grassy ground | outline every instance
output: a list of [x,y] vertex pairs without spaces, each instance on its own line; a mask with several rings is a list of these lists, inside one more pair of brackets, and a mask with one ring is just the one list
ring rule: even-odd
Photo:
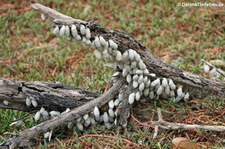
[[[178,1],[166,1],[158,0],[154,2],[146,2],[145,0],[135,1],[123,1],[117,2],[111,1],[87,1],[53,0],[49,1],[39,0],[38,2],[58,10],[63,13],[76,18],[87,20],[94,20],[99,22],[105,27],[122,30],[132,35],[143,42],[151,51],[155,55],[165,62],[184,70],[199,74],[201,73],[201,59],[209,60],[218,59],[225,61],[225,16],[224,7],[185,7],[177,6]],[[113,70],[102,67],[102,62],[95,59],[90,48],[76,41],[71,42],[63,38],[57,38],[50,31],[50,26],[46,22],[42,22],[38,13],[30,8],[26,1],[2,0],[0,4],[0,78],[4,78],[29,81],[59,81],[74,86],[78,86],[93,91],[102,92]],[[156,115],[155,111],[157,107],[162,107],[165,120],[192,124],[225,125],[225,100],[217,98],[211,97],[204,100],[194,99],[187,104],[183,103],[176,104],[166,100],[154,101],[147,103],[143,102],[136,106],[134,115],[138,120],[132,118],[128,129],[128,133],[116,136],[114,130],[103,130],[98,126],[92,127],[84,134],[77,132],[69,132],[67,131],[58,133],[54,143],[50,145],[39,146],[39,148],[72,148],[75,144],[76,148],[81,148],[93,146],[97,148],[105,147],[110,148],[169,148],[172,139],[179,136],[187,137],[199,143],[203,148],[210,147],[221,148],[225,146],[225,135],[222,133],[216,133],[204,132],[199,130],[191,131],[170,131],[160,130],[156,139],[152,139],[154,129],[147,123],[152,118],[156,119]],[[26,128],[36,124],[31,118],[19,127],[10,127],[9,124],[14,120],[20,118],[26,114],[21,112],[9,110],[0,110],[0,142],[9,137],[13,134]],[[100,134],[105,134],[105,137],[101,137]]]

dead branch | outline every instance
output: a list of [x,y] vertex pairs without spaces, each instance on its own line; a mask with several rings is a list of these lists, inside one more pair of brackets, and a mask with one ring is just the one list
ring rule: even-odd
[[[173,98],[178,97],[184,98],[184,95],[188,95],[189,100],[189,92],[191,97],[197,97],[202,98],[207,96],[214,95],[225,97],[225,86],[221,84],[187,72],[178,69],[164,63],[150,54],[149,49],[129,35],[123,32],[104,28],[95,22],[88,22],[72,18],[42,5],[37,3],[32,3],[31,6],[42,14],[48,17],[52,22],[57,34],[67,34],[67,37],[74,38],[73,34],[77,34],[77,40],[81,40],[89,45],[91,44],[97,50],[96,57],[100,57],[98,49],[99,40],[103,40],[102,41],[111,56],[111,60],[116,64],[118,71],[112,86],[108,91],[100,96],[80,89],[71,88],[60,83],[20,82],[5,80],[0,80],[0,101],[6,100],[9,103],[0,104],[0,108],[7,108],[16,109],[29,112],[36,111],[43,107],[49,111],[53,110],[62,112],[67,108],[73,109],[70,112],[64,113],[24,131],[11,139],[6,141],[3,145],[9,146],[13,148],[29,146],[36,143],[36,136],[53,130],[57,127],[65,125],[69,123],[79,123],[78,129],[83,129],[83,125],[88,127],[91,123],[87,124],[94,115],[97,122],[103,123],[108,127],[115,120],[119,125],[126,126],[128,117],[130,116],[130,111],[135,100],[138,101],[142,95],[152,97],[151,93],[156,94],[153,98],[159,97],[168,85],[168,81],[172,81],[177,85],[170,91],[173,91]],[[183,129],[184,126],[172,125],[164,121],[159,116],[159,121],[154,123],[162,128],[175,129]],[[36,101],[35,106],[31,106],[27,108],[26,101],[30,96]],[[122,60],[121,55],[130,51],[129,57]],[[210,127],[189,127],[184,128],[200,128],[204,129]],[[137,68],[130,68],[132,61]],[[77,120],[81,118],[85,121],[82,124]],[[220,131],[224,131],[224,128],[218,126]],[[133,60],[135,55],[138,60]],[[134,79],[137,75],[138,81]],[[212,131],[218,131],[211,128]],[[75,29],[79,27],[79,31]],[[153,85],[155,80],[157,83]],[[124,60],[129,59],[128,62]],[[101,109],[100,113],[98,109]],[[95,113],[96,108],[97,112]]]
[[88,113],[92,112],[95,106],[100,107],[101,107],[114,98],[118,95],[120,89],[123,85],[124,81],[121,79],[116,82],[107,92],[103,94],[99,97],[80,106],[74,109],[67,113],[62,114],[54,118],[41,123],[29,129],[27,129],[22,132],[11,139],[4,142],[3,146],[8,146],[12,148],[15,148],[28,146],[36,144],[37,141],[36,138],[38,135],[55,129],[56,127],[65,125]]
[[184,124],[168,122],[163,120],[160,108],[158,108],[157,111],[158,117],[158,121],[153,121],[151,122],[152,124],[164,129],[173,130],[193,130],[198,129],[202,130],[211,131],[224,132],[225,130],[225,126],[212,126],[202,125],[188,124]]
[[[32,82],[22,82],[10,80],[3,79],[1,80],[0,81],[0,108],[6,109],[14,109],[18,110],[32,113],[38,110],[42,107],[43,107],[50,111],[54,110],[57,111],[61,111],[59,112],[65,111],[67,107],[68,108],[72,109],[80,106],[87,102],[92,100],[98,97],[100,95],[99,94],[86,91],[79,88],[76,88],[70,87],[58,82],[54,83]],[[38,105],[36,107],[32,106],[27,106],[26,103],[26,98],[29,98],[27,97],[32,97],[38,101]],[[9,102],[6,106],[3,102],[5,100]]]
[[172,79],[176,84],[182,85],[184,89],[190,93],[191,97],[203,98],[210,95],[214,95],[218,96],[225,97],[225,86],[217,82],[203,78],[203,77],[187,72],[183,71],[171,66],[164,63],[149,53],[150,50],[141,43],[133,38],[133,37],[123,32],[115,30],[107,29],[101,26],[95,22],[87,22],[80,20],[74,19],[42,5],[34,2],[31,6],[38,11],[53,20],[55,25],[66,25],[70,26],[74,24],[80,25],[83,24],[90,28],[92,36],[93,37],[97,36],[101,36],[105,38],[106,41],[110,39],[114,41],[114,42],[118,44],[118,50],[122,53],[129,49],[133,49],[140,55],[142,59],[145,63],[149,72],[153,72],[159,77],[163,77]]

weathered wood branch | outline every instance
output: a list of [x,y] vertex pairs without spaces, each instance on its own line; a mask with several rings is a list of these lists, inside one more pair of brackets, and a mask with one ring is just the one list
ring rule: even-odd
[[161,128],[171,130],[191,130],[198,129],[203,130],[210,131],[225,132],[225,126],[214,126],[202,125],[190,124],[186,124],[176,123],[164,121],[162,117],[161,111],[158,107],[157,111],[158,117],[158,121],[152,121],[151,124],[155,125]]
[[[54,110],[57,111],[61,111],[59,112],[65,111],[66,107],[72,109],[80,106],[87,102],[92,100],[98,97],[100,95],[99,94],[86,91],[79,88],[75,88],[67,86],[61,83],[57,83],[29,82],[22,82],[3,79],[1,80],[0,81],[0,108],[14,109],[22,111],[30,112],[31,113],[40,110],[41,107],[43,107],[50,111]],[[26,104],[26,99],[27,97],[31,97],[35,98],[38,102],[37,108],[32,106],[28,107]],[[8,105],[6,105],[2,102],[5,100],[9,101]]]
[[54,20],[54,24],[61,25],[67,25],[69,26],[73,24],[84,24],[91,29],[92,33],[91,41],[92,39],[93,41],[95,36],[101,36],[108,40],[110,39],[114,41],[118,44],[118,49],[120,52],[124,52],[129,49],[133,49],[139,54],[146,65],[149,72],[153,72],[159,77],[171,78],[175,83],[183,86],[184,90],[190,92],[191,97],[203,98],[207,96],[214,95],[218,96],[225,97],[225,87],[224,85],[214,81],[206,79],[200,76],[184,71],[178,69],[174,67],[164,63],[160,60],[149,53],[151,51],[140,42],[136,40],[131,36],[123,32],[116,30],[107,29],[95,22],[87,22],[80,20],[75,19],[64,15],[40,4],[35,3],[30,5],[41,13]]
[[[128,82],[124,81],[126,77],[121,77],[118,75],[117,79],[111,88],[105,93],[99,96],[99,94],[92,93],[79,89],[69,87],[59,83],[23,82],[19,82],[7,80],[0,80],[0,100],[6,100],[10,103],[8,105],[0,104],[0,108],[7,108],[16,109],[29,112],[33,112],[37,111],[42,107],[46,108],[49,111],[54,110],[62,112],[67,108],[73,109],[70,112],[62,114],[52,119],[46,121],[22,132],[10,140],[8,140],[2,145],[7,145],[13,148],[29,146],[34,144],[33,139],[34,141],[38,134],[42,134],[52,130],[59,126],[65,125],[72,121],[77,120],[78,118],[91,113],[95,107],[102,108],[106,111],[103,107],[111,100],[117,97],[121,89],[125,87],[126,91],[123,92],[123,100],[117,106],[113,106],[112,110],[116,109],[117,117],[115,120],[121,125],[126,125],[134,100],[134,96],[130,97],[131,93],[137,93],[138,91],[131,86]],[[59,26],[61,27],[66,25],[68,28],[75,24],[79,26],[84,25],[91,30],[91,34],[90,41],[93,41],[97,37],[101,36],[108,41],[112,40],[114,42],[118,45],[118,51],[123,53],[129,49],[135,50],[140,56],[150,73],[156,74],[156,77],[150,76],[152,81],[158,78],[163,78],[172,79],[176,85],[182,85],[185,92],[189,92],[192,97],[197,97],[202,98],[211,95],[215,95],[225,97],[225,86],[217,82],[206,79],[202,77],[178,69],[164,63],[149,53],[149,49],[144,46],[143,44],[136,40],[131,36],[123,32],[115,30],[107,29],[95,22],[88,22],[72,18],[42,5],[34,2],[31,6],[52,20],[54,26]],[[38,106],[32,107],[33,106],[27,108],[25,100],[27,97],[31,97],[38,101]],[[77,31],[81,34],[80,30]],[[142,92],[138,95],[141,96]],[[141,90],[143,91],[144,86]],[[70,29],[68,35],[71,31]]]
[[120,90],[124,83],[123,79],[120,79],[106,92],[97,98],[86,103],[74,109],[67,113],[62,114],[54,118],[41,123],[29,129],[27,129],[22,132],[11,139],[4,142],[3,146],[8,146],[12,148],[25,147],[25,146],[34,145],[36,141],[35,141],[37,136],[44,133],[55,129],[56,127],[65,125],[88,113],[92,112],[95,106],[100,107],[101,107],[117,96]]

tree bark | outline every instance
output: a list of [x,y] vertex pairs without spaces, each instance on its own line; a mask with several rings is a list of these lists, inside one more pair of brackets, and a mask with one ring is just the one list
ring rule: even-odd
[[[74,104],[75,107],[69,112],[60,115],[49,120],[43,122],[31,128],[25,130],[11,139],[8,140],[3,143],[2,146],[7,146],[13,148],[31,146],[37,143],[36,139],[38,135],[39,135],[52,130],[59,126],[64,126],[70,122],[74,122],[77,118],[81,117],[86,114],[92,112],[95,106],[100,107],[102,107],[107,103],[118,95],[119,91],[123,85],[124,83],[123,79],[120,79],[106,92],[97,98],[77,107],[77,104]],[[50,84],[53,85],[54,87],[54,84]],[[62,104],[59,105],[63,105],[63,102]],[[62,100],[64,100],[63,97]],[[58,102],[61,103],[61,102],[62,101]],[[76,99],[75,102],[77,101]]]
[[219,83],[212,80],[206,79],[200,76],[184,71],[178,69],[163,62],[149,53],[151,51],[140,42],[136,40],[130,35],[126,33],[116,30],[107,29],[95,22],[87,22],[69,17],[56,11],[44,6],[40,4],[35,3],[30,5],[32,7],[52,20],[54,24],[60,25],[64,24],[69,26],[73,24],[84,24],[92,30],[92,36],[91,40],[93,40],[95,36],[102,36],[107,40],[111,39],[118,44],[118,50],[122,53],[129,49],[133,49],[139,54],[146,65],[149,72],[155,73],[159,77],[171,78],[175,83],[183,86],[184,90],[189,92],[192,97],[203,98],[210,95],[214,95],[218,96],[225,97],[225,86]]
[[[98,97],[100,94],[96,93],[92,93],[79,88],[70,87],[61,83],[54,82],[50,83],[38,82],[22,82],[3,79],[5,80],[0,80],[0,101],[2,101],[0,104],[0,108],[7,109],[13,109],[32,113],[36,111],[40,110],[41,107],[43,107],[49,111],[61,111],[59,112],[65,111],[67,107],[68,108],[72,109],[80,106]],[[24,103],[26,103],[26,99],[27,97],[31,97],[35,98],[38,102],[38,106],[36,107],[31,106],[29,107]],[[2,102],[6,99],[9,103],[10,104],[6,105]]]
[[[61,126],[75,120],[80,117],[93,111],[95,107],[105,110],[104,108],[110,100],[117,98],[118,95],[121,89],[127,89],[124,93],[124,98],[127,99],[130,93],[136,90],[129,84],[128,85],[120,73],[111,88],[106,93],[102,94],[93,93],[77,88],[72,88],[63,84],[59,83],[26,82],[20,82],[8,80],[0,80],[0,100],[5,100],[9,101],[9,105],[0,104],[0,108],[6,108],[15,109],[32,113],[38,111],[42,106],[49,111],[53,110],[62,112],[68,108],[72,109],[70,112],[62,114],[52,119],[48,120],[22,132],[11,139],[6,141],[1,145],[6,145],[13,148],[29,146],[34,144],[34,141],[38,134],[47,132],[52,130],[59,126]],[[175,83],[183,86],[185,92],[189,92],[192,97],[202,98],[213,95],[225,97],[225,86],[217,82],[203,78],[203,77],[180,70],[164,63],[157,58],[150,54],[150,50],[141,43],[133,38],[133,37],[123,32],[115,30],[107,29],[95,22],[88,22],[70,17],[37,3],[32,3],[31,6],[38,11],[52,20],[54,25],[66,25],[70,26],[73,24],[81,25],[82,24],[91,29],[91,40],[93,41],[95,36],[102,36],[106,41],[111,39],[118,44],[118,50],[122,53],[130,49],[135,50],[141,57],[150,73],[155,73],[157,77],[154,78],[171,78]],[[120,105],[116,107],[117,115],[117,124],[124,126],[127,124],[127,119],[129,116],[132,105],[128,104],[128,100],[123,100]],[[27,107],[24,100],[28,97],[32,97],[38,100],[38,107]],[[155,77],[149,76],[149,77],[153,78]]]

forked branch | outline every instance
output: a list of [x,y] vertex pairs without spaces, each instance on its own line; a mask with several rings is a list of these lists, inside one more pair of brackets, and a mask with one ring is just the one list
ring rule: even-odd
[[71,26],[74,24],[78,26],[84,25],[91,30],[91,36],[90,41],[94,40],[96,36],[102,36],[106,40],[111,40],[115,42],[118,46],[117,50],[123,53],[129,49],[135,50],[141,57],[146,66],[150,73],[153,72],[157,76],[161,78],[166,77],[164,78],[172,79],[175,83],[180,85],[184,88],[186,92],[189,92],[191,97],[203,98],[210,95],[214,95],[218,96],[225,97],[225,86],[217,82],[203,78],[203,77],[187,72],[183,71],[171,66],[164,63],[155,57],[150,54],[150,50],[141,43],[133,38],[133,37],[123,32],[115,30],[107,29],[103,27],[95,22],[88,22],[72,18],[58,12],[42,5],[34,2],[31,6],[42,14],[46,16],[51,19],[56,26],[62,26],[64,25]]
[[[180,70],[164,63],[150,54],[150,50],[131,36],[123,32],[115,30],[107,29],[95,22],[88,22],[70,17],[37,3],[32,3],[31,6],[43,15],[48,17],[53,23],[54,28],[53,32],[60,36],[65,35],[70,38],[78,40],[82,40],[85,44],[90,45],[94,48],[96,57],[100,59],[102,54],[104,58],[117,66],[117,72],[113,76],[114,83],[108,91],[101,95],[92,93],[78,89],[67,87],[59,83],[44,83],[36,82],[30,83],[5,80],[0,80],[0,100],[6,100],[5,104],[0,104],[0,108],[8,108],[31,112],[36,112],[36,119],[40,118],[40,113],[44,115],[43,110],[37,111],[44,108],[49,111],[53,111],[52,115],[56,114],[56,111],[64,112],[68,107],[71,110],[45,121],[33,127],[22,132],[10,140],[8,140],[2,145],[7,145],[14,148],[28,146],[34,144],[33,139],[34,141],[38,134],[42,134],[54,130],[56,127],[68,124],[68,127],[75,123],[78,130],[83,130],[83,126],[88,127],[91,123],[95,124],[95,122],[103,123],[109,128],[114,122],[125,127],[132,107],[134,102],[139,101],[141,97],[153,99],[162,97],[171,98],[178,102],[183,99],[185,101],[193,97],[203,98],[207,96],[213,95],[225,97],[225,86],[218,82],[212,81],[191,73]],[[190,126],[186,126],[179,124],[169,123],[161,119],[153,124],[166,129],[194,129],[198,128],[216,131],[224,131],[224,127],[222,126],[215,129],[208,126],[202,127],[198,125]]]
[[11,139],[7,141],[2,144],[4,146],[8,146],[12,148],[24,147],[27,146],[34,145],[36,141],[35,141],[38,135],[43,134],[46,132],[53,130],[57,127],[66,125],[70,122],[72,122],[86,114],[92,112],[96,106],[101,107],[107,103],[118,95],[119,91],[123,85],[124,81],[121,79],[116,82],[110,89],[99,97],[84,104],[66,113],[60,115],[49,120],[43,122],[31,128],[25,130]]

